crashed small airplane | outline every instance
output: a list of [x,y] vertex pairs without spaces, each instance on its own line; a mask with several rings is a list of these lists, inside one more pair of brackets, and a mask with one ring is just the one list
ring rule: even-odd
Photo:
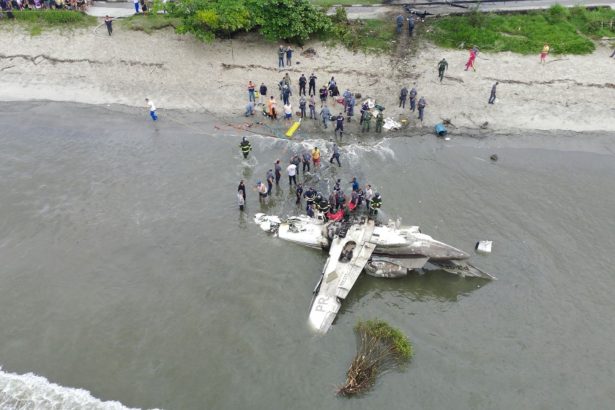
[[282,219],[278,217],[257,213],[253,221],[264,230],[271,233],[282,239],[305,246],[329,251],[329,255],[320,278],[315,288],[309,318],[310,325],[321,334],[327,332],[341,306],[341,300],[345,298],[363,270],[374,277],[395,278],[405,276],[411,270],[420,269],[428,263],[435,265],[448,272],[466,277],[475,277],[494,280],[493,276],[473,266],[466,261],[471,256],[461,250],[434,239],[430,236],[422,233],[418,226],[402,227],[397,224],[380,225],[365,216],[347,221],[326,221],[320,216],[313,218],[301,215]]

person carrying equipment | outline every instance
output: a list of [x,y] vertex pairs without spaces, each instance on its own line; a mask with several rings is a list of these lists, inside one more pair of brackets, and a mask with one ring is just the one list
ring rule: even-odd
[[382,132],[382,128],[384,121],[384,119],[382,111],[378,111],[378,113],[376,117],[376,126],[375,130],[377,133],[381,133]]
[[324,216],[329,211],[330,207],[328,200],[325,198],[321,197],[319,201],[316,202],[316,207],[320,213],[321,212]]
[[379,193],[377,191],[374,196],[370,202],[370,207],[369,214],[372,215],[376,216],[382,204],[382,199]]
[[247,139],[246,137],[243,137],[241,142],[240,144],[240,148],[242,152],[244,159],[247,159],[249,154],[252,149],[252,147],[250,143]]
[[306,213],[307,211],[307,206],[313,205],[316,196],[316,192],[313,187],[311,187],[306,191],[305,191],[303,195],[306,199]]

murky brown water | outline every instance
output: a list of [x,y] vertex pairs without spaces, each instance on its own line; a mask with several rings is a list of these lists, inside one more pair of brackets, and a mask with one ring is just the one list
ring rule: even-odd
[[[611,408],[615,403],[613,384],[615,364],[614,274],[615,222],[615,171],[612,137],[581,135],[492,136],[482,139],[455,136],[446,142],[429,135],[383,140],[376,144],[343,146],[343,168],[326,168],[309,182],[323,188],[336,176],[348,181],[354,175],[375,185],[383,195],[386,214],[418,226],[436,238],[469,251],[477,240],[494,240],[493,254],[473,258],[476,264],[500,278],[490,283],[433,272],[397,280],[361,278],[351,293],[331,331],[324,338],[313,335],[306,325],[311,293],[327,255],[270,238],[250,221],[259,208],[256,192],[248,191],[248,212],[242,216],[235,207],[235,188],[240,177],[254,184],[278,158],[286,159],[301,143],[249,136],[256,150],[247,165],[239,159],[238,136],[223,136],[201,117],[162,112],[155,128],[144,111],[45,103],[2,104],[0,115],[0,364],[5,372],[39,374],[58,384],[86,389],[101,400],[116,400],[128,406],[174,409],[377,409]],[[384,375],[370,394],[356,400],[339,399],[334,393],[355,351],[352,325],[365,318],[380,318],[403,330],[414,343],[416,356],[406,371]],[[286,215],[295,210],[285,179],[265,212]],[[492,152],[500,155],[497,164],[488,160]]]

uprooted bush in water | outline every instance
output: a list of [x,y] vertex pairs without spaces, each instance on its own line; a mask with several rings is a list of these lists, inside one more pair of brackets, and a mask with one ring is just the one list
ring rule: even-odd
[[354,329],[357,337],[357,352],[348,370],[345,384],[339,388],[338,395],[348,396],[362,393],[370,389],[374,385],[378,375],[394,368],[400,367],[411,359],[413,352],[411,343],[402,332],[379,320],[359,321]]

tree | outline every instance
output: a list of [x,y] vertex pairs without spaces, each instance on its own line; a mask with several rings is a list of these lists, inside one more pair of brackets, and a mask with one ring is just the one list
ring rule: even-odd
[[302,43],[309,39],[311,34],[326,31],[331,28],[331,19],[306,0],[262,0],[253,3],[258,9],[258,13],[260,25],[260,33],[266,38],[270,40],[275,41],[280,39],[300,43]]
[[176,15],[182,18],[183,23],[179,30],[181,32],[190,32],[204,40],[212,40],[218,33],[227,36],[239,31],[248,31],[255,27],[255,20],[249,8],[250,3],[243,0],[181,0],[170,8],[171,14]]

